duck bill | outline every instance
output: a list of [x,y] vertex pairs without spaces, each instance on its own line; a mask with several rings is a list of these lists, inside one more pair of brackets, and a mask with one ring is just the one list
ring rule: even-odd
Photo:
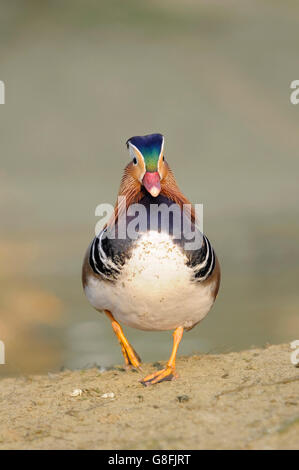
[[153,197],[157,197],[160,193],[161,192],[161,188],[160,177],[158,172],[146,172],[143,178],[142,183],[143,185],[146,189]]

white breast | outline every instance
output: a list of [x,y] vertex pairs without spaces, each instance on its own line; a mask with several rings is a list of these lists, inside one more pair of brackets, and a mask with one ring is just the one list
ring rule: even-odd
[[155,232],[148,232],[139,239],[134,249],[131,257],[123,268],[121,274],[115,283],[101,280],[95,277],[90,277],[85,288],[85,292],[91,304],[98,310],[110,310],[118,322],[143,330],[167,330],[182,326],[188,328],[203,319],[210,309],[214,300],[212,293],[214,287],[213,282],[206,286],[192,279],[192,269],[186,266],[186,257],[179,247],[175,245],[168,234]]

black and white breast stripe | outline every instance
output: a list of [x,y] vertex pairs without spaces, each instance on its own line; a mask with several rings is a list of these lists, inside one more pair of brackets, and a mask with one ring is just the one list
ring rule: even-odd
[[[90,247],[89,264],[94,272],[109,281],[115,281],[119,276],[126,261],[130,258],[132,250],[134,246],[134,241],[126,239],[125,240],[108,238],[105,229],[94,239]],[[214,251],[207,237],[202,235],[203,242],[201,248],[196,250],[185,251],[181,242],[179,244],[183,252],[187,257],[187,266],[193,269],[194,280],[198,282],[203,282],[212,274],[215,267],[216,260]]]
[[89,263],[93,271],[106,279],[111,281],[116,280],[120,273],[122,267],[130,256],[130,249],[128,249],[128,243],[124,240],[111,239],[106,236],[106,232],[104,229],[93,241],[90,248],[89,259]]
[[192,252],[188,255],[189,260],[187,264],[189,267],[193,268],[194,273],[194,277],[197,281],[201,282],[206,280],[213,272],[215,265],[216,260],[214,251],[207,237],[203,234],[203,240],[202,247],[198,250]]

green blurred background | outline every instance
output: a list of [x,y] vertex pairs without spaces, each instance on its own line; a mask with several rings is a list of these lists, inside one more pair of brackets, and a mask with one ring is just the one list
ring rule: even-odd
[[[0,366],[0,374],[19,374],[88,366],[94,363],[105,366],[121,362],[121,353],[108,321],[89,305],[82,292],[80,276],[83,255],[94,233],[96,205],[103,202],[114,203],[123,169],[129,159],[124,142],[132,135],[161,132],[166,138],[166,156],[184,193],[194,202],[204,204],[204,228],[220,258],[223,276],[220,294],[215,306],[203,323],[185,335],[179,353],[229,351],[267,343],[288,342],[299,338],[298,245],[299,106],[290,104],[290,82],[298,78],[299,5],[296,1],[236,0],[182,1],[92,0],[30,1],[2,0],[0,8],[0,78],[6,84],[6,104],[0,106],[1,137],[0,184],[0,339],[6,343],[6,366]],[[129,338],[145,361],[167,359],[171,345],[170,333],[152,333],[126,329]]]

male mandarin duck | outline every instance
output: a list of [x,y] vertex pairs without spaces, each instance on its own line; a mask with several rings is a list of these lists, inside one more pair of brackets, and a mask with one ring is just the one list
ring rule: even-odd
[[[173,350],[165,368],[145,377],[140,382],[146,386],[177,378],[175,366],[176,355],[184,330],[190,330],[206,316],[215,301],[220,283],[220,266],[214,251],[207,237],[199,232],[196,223],[194,208],[180,191],[163,153],[164,147],[164,138],[160,133],[133,137],[126,142],[132,160],[125,168],[119,191],[120,203],[115,206],[113,217],[90,245],[85,256],[82,275],[83,285],[86,296],[94,308],[106,314],[119,341],[127,366],[141,369],[141,359],[125,336],[120,323],[137,329],[154,331],[173,330]],[[120,220],[124,221],[125,229],[129,228],[135,208],[141,206],[145,214],[146,222],[150,221],[152,207],[159,210],[166,207],[175,207],[179,213],[179,218],[171,217],[168,225],[162,226],[161,217],[156,224],[135,224],[136,236],[126,233],[121,237]],[[194,249],[188,249],[182,227],[187,216],[191,229],[200,234],[200,244]]]

